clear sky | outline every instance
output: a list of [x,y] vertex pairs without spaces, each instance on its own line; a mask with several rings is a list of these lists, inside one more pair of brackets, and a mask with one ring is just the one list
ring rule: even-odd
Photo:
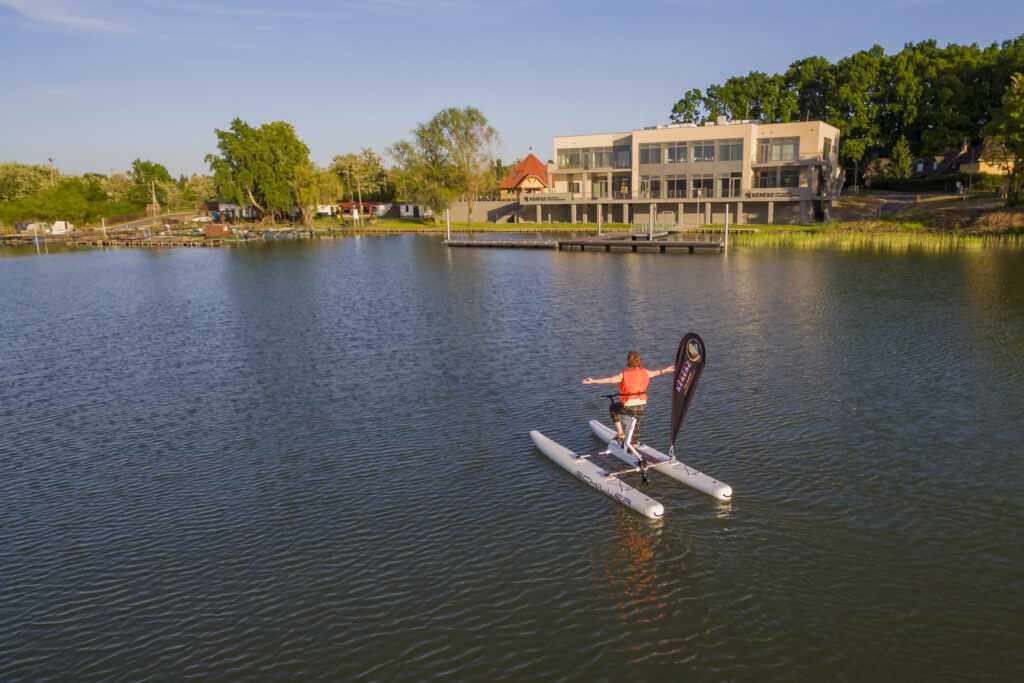
[[534,148],[543,159],[550,158],[553,135],[623,130],[664,122],[681,92],[753,70],[780,71],[797,58],[818,54],[833,60],[876,43],[893,52],[907,42],[933,38],[942,44],[1002,41],[1024,32],[1024,0],[846,0],[675,1],[471,0],[0,0],[0,161],[43,163],[51,156],[64,172],[124,170],[136,156],[162,162],[174,173],[208,172],[202,157],[215,149],[214,127],[225,127],[236,115],[255,125],[278,118],[292,122],[321,165],[337,154],[369,146],[380,152],[444,107],[473,105],[482,110],[503,137],[499,155],[508,162]]

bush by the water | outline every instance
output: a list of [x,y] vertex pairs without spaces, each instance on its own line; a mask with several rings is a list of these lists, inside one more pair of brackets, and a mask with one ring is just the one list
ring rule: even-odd
[[96,179],[74,177],[58,179],[53,186],[12,201],[0,202],[0,223],[11,225],[24,221],[47,221],[66,220],[80,224],[96,222],[102,217],[137,213],[145,207],[145,203],[126,197],[119,200],[111,200]]

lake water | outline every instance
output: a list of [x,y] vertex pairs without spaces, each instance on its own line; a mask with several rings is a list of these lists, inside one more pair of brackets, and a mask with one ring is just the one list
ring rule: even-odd
[[[1024,249],[735,248],[727,256],[446,250],[435,237],[395,236],[205,250],[113,250],[0,259],[0,681],[243,680],[408,681],[443,680],[948,680],[1016,678],[1024,668],[1024,423]],[[701,333],[710,358],[681,437],[680,458],[732,485],[735,499],[728,506],[656,474],[644,491],[666,505],[666,519],[653,523],[580,483],[534,450],[527,432],[536,428],[576,451],[597,448],[586,420],[605,416],[604,387],[581,386],[583,376],[615,374],[633,348],[653,367],[670,364],[682,333]],[[668,379],[654,380],[645,436],[664,449],[670,417]]]

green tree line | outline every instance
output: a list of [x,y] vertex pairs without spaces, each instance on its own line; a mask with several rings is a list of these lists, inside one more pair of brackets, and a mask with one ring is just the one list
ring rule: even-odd
[[199,175],[174,179],[163,164],[137,158],[128,172],[110,174],[86,173],[79,176],[63,175],[57,168],[17,163],[0,163],[0,224],[10,226],[23,221],[44,221],[67,220],[77,224],[97,223],[101,219],[140,213],[151,203],[154,195],[162,208],[180,208],[191,207],[214,198],[213,178]]
[[745,76],[734,76],[721,83],[686,91],[672,108],[671,121],[698,123],[722,117],[779,122],[810,119],[826,121],[841,131],[841,156],[850,163],[868,157],[907,153],[919,155],[937,155],[964,142],[979,142],[996,116],[1014,74],[1024,72],[1024,35],[1011,40],[982,47],[976,44],[939,46],[934,40],[906,44],[899,52],[888,54],[878,45],[832,62],[818,55],[794,61],[784,73],[751,72]]
[[270,222],[300,212],[305,223],[311,223],[318,203],[333,203],[341,199],[356,201],[389,201],[395,197],[424,204],[432,209],[436,217],[455,200],[467,200],[471,220],[474,202],[481,197],[492,196],[506,168],[493,156],[498,134],[480,111],[472,107],[454,108],[442,110],[429,121],[418,125],[410,140],[398,142],[388,150],[395,163],[394,167],[386,168],[382,157],[370,148],[363,148],[360,152],[335,156],[328,167],[319,167],[309,159],[309,150],[290,123],[278,120],[255,127],[240,119],[234,119],[227,130],[216,130],[218,153],[206,155],[217,196],[242,206],[251,207]]

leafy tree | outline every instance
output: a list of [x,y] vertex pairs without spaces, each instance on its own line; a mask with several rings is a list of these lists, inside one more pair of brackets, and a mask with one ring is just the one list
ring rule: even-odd
[[273,220],[277,213],[290,211],[294,206],[301,205],[300,198],[312,176],[309,170],[309,150],[296,134],[291,124],[281,121],[271,122],[256,128],[237,118],[232,121],[229,130],[216,130],[220,155],[208,154],[205,158],[212,171],[217,193],[223,198],[244,206],[251,206]]
[[995,161],[1004,168],[1007,178],[1007,203],[1010,207],[1020,204],[1024,180],[1024,74],[1018,73],[1012,77],[1010,85],[1003,96],[1000,108],[995,112],[987,130],[993,148],[996,152]]
[[213,177],[205,175],[194,174],[185,181],[183,190],[184,198],[189,201],[198,206],[217,199],[216,187]]
[[[132,179],[126,173],[116,173],[105,177],[99,181],[102,188],[108,198],[114,201],[121,201],[126,199],[134,186]],[[148,196],[145,201],[148,202]]]
[[336,155],[332,161],[331,168],[338,178],[342,194],[353,200],[358,199],[361,203],[364,197],[368,199],[372,197],[379,199],[388,181],[387,173],[384,167],[383,159],[370,148],[364,148],[357,154]]
[[905,137],[901,137],[893,147],[891,158],[891,166],[894,178],[904,179],[909,178],[911,174],[913,159],[908,141]]
[[876,45],[871,50],[858,52],[839,61],[836,66],[838,84],[833,101],[834,121],[844,134],[843,151],[845,157],[858,162],[868,149],[879,144],[878,103],[877,92],[884,50]]
[[670,118],[673,123],[698,123],[702,122],[704,118],[705,108],[704,96],[701,90],[695,88],[688,90],[678,102],[673,106]]
[[831,103],[834,96],[836,76],[834,67],[826,58],[814,56],[795,61],[791,64],[784,75],[785,88],[795,94],[797,110],[796,119],[830,120],[831,115]]
[[338,201],[343,196],[343,187],[340,179],[337,173],[331,168],[317,169],[317,174],[316,183],[319,203],[326,204],[332,204]]
[[155,162],[137,159],[132,162],[132,168],[129,173],[133,186],[129,193],[129,197],[133,202],[146,205],[151,203],[153,194],[160,205],[167,205],[170,191],[174,184],[174,180],[165,166]]
[[0,167],[0,201],[13,201],[37,193],[43,189],[50,183],[51,171],[48,167],[40,165],[32,165],[16,163],[2,163]]
[[455,190],[464,196],[467,203],[467,220],[472,223],[473,205],[480,194],[490,191],[493,186],[492,175],[489,170],[499,135],[480,111],[473,107],[461,108],[448,108],[439,113],[426,125],[436,127],[449,158],[454,167]]
[[419,124],[413,132],[413,140],[396,143],[389,151],[397,165],[395,178],[400,190],[409,197],[430,207],[436,218],[457,196],[465,197],[468,207],[468,220],[472,223],[473,203],[482,194],[492,190],[495,184],[492,170],[493,148],[499,136],[481,112],[473,107],[444,109],[426,123]]
[[412,140],[400,141],[388,149],[396,164],[393,173],[393,180],[399,192],[403,197],[423,204],[431,209],[436,221],[458,194],[459,188],[456,168],[450,157],[441,128],[432,122],[418,125],[414,130]]
[[703,114],[710,119],[724,116],[772,121],[799,119],[821,119],[840,129],[842,158],[854,162],[892,152],[898,141],[904,137],[913,153],[940,154],[952,147],[958,147],[966,140],[978,142],[997,109],[1013,74],[1024,72],[1024,34],[1014,39],[987,46],[949,44],[943,47],[933,40],[907,44],[898,52],[888,56],[879,45],[850,55],[833,64],[818,55],[793,62],[782,76],[755,72],[707,86],[701,99],[699,90],[690,90],[671,108],[671,121],[697,119],[694,113],[699,99]]
[[318,170],[313,163],[308,161],[296,166],[291,178],[292,195],[295,203],[299,208],[306,226],[311,226],[316,213],[316,206],[319,199]]

